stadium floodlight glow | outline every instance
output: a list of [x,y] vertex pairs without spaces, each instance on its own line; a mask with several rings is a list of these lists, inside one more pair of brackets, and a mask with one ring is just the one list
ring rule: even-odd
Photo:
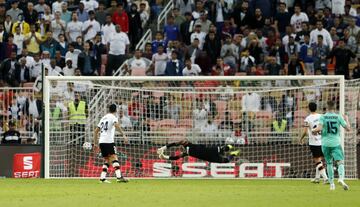
[[[347,101],[344,76],[327,75],[329,76],[218,76],[164,77],[134,76],[109,77],[63,76],[48,76],[44,78],[45,130],[45,178],[88,177],[97,177],[101,168],[100,160],[90,147],[83,148],[83,142],[92,142],[93,131],[98,121],[106,112],[107,107],[110,103],[123,104],[118,108],[128,114],[132,125],[125,131],[130,140],[130,145],[123,145],[120,138],[116,137],[122,172],[129,177],[153,177],[161,162],[156,153],[156,148],[167,142],[186,138],[193,142],[207,144],[219,144],[230,143],[241,149],[242,153],[229,172],[223,169],[216,173],[207,168],[199,168],[193,172],[189,170],[192,165],[187,163],[201,163],[201,161],[189,158],[179,164],[171,163],[170,177],[184,177],[198,176],[196,172],[207,177],[216,177],[233,172],[235,177],[252,176],[242,172],[250,172],[252,167],[241,163],[250,163],[260,167],[262,177],[272,177],[303,178],[314,173],[307,146],[301,146],[297,144],[304,117],[307,113],[307,103],[311,100],[316,101],[322,109],[328,98],[338,100],[337,107],[341,114],[356,112],[355,100]],[[61,117],[53,116],[55,109],[65,110],[71,99],[64,99],[58,88],[67,88],[71,82],[87,104],[88,113],[84,130],[76,131],[69,119],[67,111],[61,111]],[[356,178],[356,156],[353,146],[356,141],[354,133],[341,132],[342,141],[346,156],[346,169],[348,178]],[[246,109],[245,97],[257,94],[256,99],[260,98],[260,109],[253,111]],[[284,118],[286,125],[281,132],[273,130],[277,118]],[[211,124],[215,126],[214,131],[206,131]],[[181,170],[185,163],[185,176]],[[280,121],[276,129],[281,130]],[[285,167],[275,167],[283,163]]]

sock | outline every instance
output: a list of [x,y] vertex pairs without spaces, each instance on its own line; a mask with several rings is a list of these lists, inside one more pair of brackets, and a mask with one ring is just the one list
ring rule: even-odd
[[344,181],[345,173],[344,164],[339,164],[338,166],[339,180],[340,180]]
[[320,162],[319,162],[315,164],[316,168],[315,167],[316,170],[315,179],[319,179],[320,177],[320,172],[319,171],[321,170],[318,170],[322,167],[322,163]]
[[102,171],[100,176],[100,180],[102,181],[106,179],[106,177],[109,165],[108,163],[104,163],[102,167]]
[[323,179],[326,180],[328,179],[325,168],[324,167],[321,171],[320,169],[320,174]]
[[333,164],[331,163],[327,163],[327,168],[329,180],[329,183],[332,184],[334,183],[334,173]]
[[324,180],[327,180],[328,179],[325,168],[322,162],[321,163],[321,164],[318,168],[319,173]]
[[121,178],[122,177],[120,169],[120,165],[118,161],[119,160],[114,160],[112,165],[115,170],[115,172],[117,179]]

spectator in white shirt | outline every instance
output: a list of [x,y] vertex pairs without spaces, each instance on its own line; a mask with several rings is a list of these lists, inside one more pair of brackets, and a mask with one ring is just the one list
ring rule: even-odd
[[256,112],[260,111],[261,104],[261,100],[260,96],[256,93],[251,92],[249,93],[248,93],[242,97],[242,111],[247,112]]
[[56,81],[51,81],[50,86],[50,90],[52,95],[55,96],[62,97],[64,92],[64,87]]
[[22,53],[23,45],[25,38],[25,36],[21,33],[20,26],[17,26],[15,29],[14,39],[13,41],[14,43],[17,47],[17,55],[21,55]]
[[[33,90],[37,92],[42,92],[42,75],[41,75],[37,77],[35,81],[33,86]],[[48,68],[44,67],[44,76],[48,76]]]
[[34,54],[34,61],[29,68],[30,68],[30,72],[31,80],[33,81],[37,79],[37,77],[41,76],[41,73],[43,65],[41,59],[40,61],[40,56],[37,52],[37,54]]
[[58,76],[62,74],[62,69],[58,66],[56,66],[56,61],[53,57],[50,61],[50,65],[46,66],[48,68],[49,72],[49,76]]
[[167,62],[169,59],[167,54],[165,53],[164,52],[164,46],[160,44],[157,49],[157,53],[155,53],[152,57],[152,64],[154,67],[154,75],[157,76],[161,76],[165,75],[166,66]]
[[82,27],[82,29],[84,36],[84,41],[93,40],[97,33],[101,31],[100,25],[98,21],[95,20],[95,12],[91,10],[90,12],[89,10],[89,20],[85,21]]
[[148,2],[146,1],[143,1],[147,3],[140,3],[139,9],[140,17],[142,24],[143,25],[141,25],[144,30],[145,28],[145,27],[148,21],[150,16],[148,11],[146,9],[146,4],[148,4]]
[[75,71],[75,67],[73,67],[72,60],[71,58],[67,58],[65,62],[66,62],[66,66],[63,69],[64,76],[74,76]]
[[79,49],[75,49],[75,47],[76,43],[72,42],[74,43],[70,43],[68,49],[70,50],[66,53],[65,58],[65,60],[70,59],[72,60],[72,66],[75,68],[77,68],[77,64],[78,56],[81,52]]
[[56,12],[61,12],[61,8],[63,1],[62,0],[58,0],[53,3],[52,4],[52,11],[55,15]]
[[233,87],[229,86],[227,82],[225,81],[224,81],[221,83],[223,84],[218,87],[217,86],[216,93],[217,91],[220,95],[218,96],[220,96],[220,100],[225,100],[223,101],[231,100],[233,98],[234,94],[234,92]]
[[76,12],[73,12],[72,15],[72,21],[71,21],[67,24],[66,33],[66,37],[69,42],[69,43],[76,42],[76,38],[80,36],[82,36],[82,31],[83,23],[79,21],[78,20],[78,16]]
[[104,25],[103,24],[101,29],[102,35],[102,43],[105,45],[107,45],[109,41],[112,34],[116,33],[115,26],[112,22],[112,16],[109,14],[107,14],[106,17],[106,23]]
[[126,131],[126,129],[131,129],[132,127],[132,123],[129,117],[124,115],[124,111],[122,110],[121,109],[119,113],[120,117],[119,118],[122,129],[123,127]]
[[112,76],[114,70],[116,71],[122,65],[125,60],[126,56],[126,54],[128,51],[130,43],[128,36],[126,33],[121,31],[121,26],[116,24],[115,28],[116,32],[112,34],[112,35],[108,43],[109,52],[108,53],[108,62],[106,68],[106,75],[108,76]]
[[187,60],[186,58],[185,65],[186,67],[184,68],[182,72],[183,76],[198,76],[201,72],[201,68],[196,64],[192,64],[191,60],[189,57]]
[[149,67],[151,63],[152,62],[148,59],[141,56],[141,50],[139,49],[138,48],[135,52],[134,57],[127,60],[126,63],[126,71],[130,72],[129,73],[129,75],[136,74],[138,73],[134,72],[139,70],[144,71],[145,74],[146,72]]
[[66,24],[62,19],[61,21],[61,13],[59,12],[55,12],[55,18],[51,23],[51,29],[53,32],[53,38],[57,41],[59,41],[59,37],[58,39],[59,34],[65,34]]
[[291,18],[290,23],[295,29],[295,32],[300,32],[302,29],[301,24],[304,22],[309,22],[309,20],[307,14],[303,12],[301,12],[301,9],[299,5],[296,5],[294,9],[295,12]]
[[38,0],[38,5],[37,3],[34,7],[34,11],[35,10],[39,13],[40,12],[44,13],[46,4],[45,5],[45,0]]
[[208,118],[208,112],[205,107],[204,103],[200,102],[197,102],[197,106],[198,106],[193,112],[193,116],[195,124],[194,128],[201,130],[199,129],[204,128],[207,122]]
[[205,41],[206,33],[201,31],[201,24],[199,24],[195,25],[194,33],[193,31],[192,35],[191,33],[190,40],[192,44],[195,38],[196,40],[196,37],[199,41],[199,47],[202,51],[203,47]]
[[317,29],[312,30],[310,34],[310,45],[317,43],[318,37],[318,35],[322,35],[323,37],[323,45],[328,46],[329,46],[330,51],[333,47],[333,41],[330,34],[327,30],[323,28],[323,24],[321,20],[317,21]]
[[86,12],[93,11],[95,11],[99,6],[99,5],[98,1],[92,0],[83,0],[79,2],[82,2],[84,4],[84,8]]
[[41,17],[46,21],[47,21],[51,22],[54,18],[54,16],[51,12],[51,10],[50,6],[46,5],[44,7],[44,15]]
[[218,135],[218,126],[209,118],[205,125],[204,124],[201,128],[201,132],[205,134],[206,137],[214,137]]
[[45,68],[46,67],[50,65],[50,55],[49,51],[43,51],[42,54],[41,61]]
[[284,46],[288,44],[289,42],[290,37],[296,38],[296,34],[294,33],[293,32],[293,28],[290,26],[286,26],[286,34],[282,39],[282,43]]
[[74,100],[75,98],[74,83],[72,82],[67,82],[67,85],[66,90],[65,90],[63,95],[65,104],[66,105],[70,102]]

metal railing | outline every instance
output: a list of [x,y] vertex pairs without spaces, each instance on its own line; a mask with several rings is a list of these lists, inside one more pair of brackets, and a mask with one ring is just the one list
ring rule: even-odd
[[158,19],[157,24],[157,30],[161,30],[160,29],[163,23],[165,24],[165,22],[169,13],[171,12],[174,7],[174,5],[173,1],[169,1],[165,7],[164,7],[162,11],[159,15],[157,21]]
[[113,75],[114,76],[121,76],[122,72],[123,71],[126,64],[126,60],[127,61],[126,59],[123,64],[117,69]]
[[143,50],[144,49],[147,42],[151,42],[152,40],[152,33],[151,29],[148,29],[146,32],[137,44],[136,46],[136,50],[137,49]]
[[[18,117],[12,117],[11,120],[16,122],[16,128],[21,134],[20,138],[23,140],[27,140],[28,138],[32,138],[36,132],[37,139],[37,143],[40,143],[39,135],[36,131],[34,125],[35,127],[35,122],[38,122],[39,117],[28,116],[26,113],[22,113],[25,111],[23,107],[26,107],[26,103],[27,99],[30,103],[32,96],[32,100],[35,100],[34,88],[30,87],[12,87],[14,88],[6,87],[0,87],[0,119],[1,117],[0,124],[0,128],[3,130],[0,130],[0,141],[3,136],[3,134],[8,128],[8,123],[10,120],[10,116],[16,113]],[[18,108],[18,112],[10,113],[9,109],[14,103]],[[27,130],[26,125],[30,123],[34,124],[30,126],[30,130]],[[41,111],[39,111],[40,116]],[[41,131],[40,125],[39,127]]]

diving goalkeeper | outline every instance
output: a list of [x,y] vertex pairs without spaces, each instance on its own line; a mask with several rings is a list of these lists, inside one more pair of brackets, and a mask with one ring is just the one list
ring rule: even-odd
[[[199,144],[193,144],[185,139],[178,142],[168,144],[158,149],[157,152],[161,159],[172,160],[177,160],[187,156],[191,156],[205,161],[219,163],[229,163],[232,159],[240,154],[240,150],[235,150],[232,145],[219,146],[213,147],[209,147],[205,145]],[[182,152],[180,155],[164,155],[164,151],[172,147],[178,147],[179,145]]]

